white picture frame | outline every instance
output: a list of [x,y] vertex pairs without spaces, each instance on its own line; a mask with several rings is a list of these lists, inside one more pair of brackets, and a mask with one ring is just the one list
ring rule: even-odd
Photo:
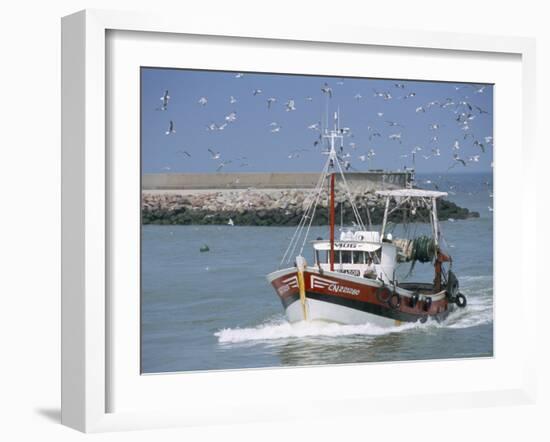
[[[113,388],[109,374],[113,358],[108,341],[108,329],[113,318],[107,295],[109,286],[108,257],[110,204],[106,123],[108,117],[106,72],[107,54],[106,36],[109,31],[159,33],[163,35],[196,35],[299,42],[402,48],[515,55],[521,57],[522,97],[521,150],[523,173],[528,174],[535,162],[534,124],[535,70],[535,48],[533,39],[408,31],[395,32],[365,28],[330,27],[289,27],[267,26],[250,21],[247,25],[189,19],[185,21],[167,16],[155,16],[150,14],[87,10],[65,17],[62,23],[62,121],[62,423],[85,432],[192,425],[225,422],[242,422],[292,418],[295,414],[274,404],[260,410],[253,401],[254,382],[263,382],[271,376],[302,379],[304,369],[252,371],[250,389],[252,393],[232,402],[242,417],[234,416],[231,410],[212,415],[198,406],[193,413],[184,407],[153,405],[150,410],[109,411],[109,392]],[[423,396],[402,394],[391,390],[375,399],[370,395],[340,396],[333,391],[325,399],[311,398],[306,401],[308,407],[301,407],[301,416],[329,414],[325,405],[338,400],[338,411],[330,410],[330,415],[364,413],[371,409],[384,410],[407,409],[413,401],[415,407],[425,409],[496,405],[500,403],[533,403],[535,394],[535,322],[525,323],[521,333],[525,351],[520,356],[521,373],[498,387],[428,394]],[[536,192],[518,189],[523,202],[522,221],[535,219]],[[528,272],[527,256],[535,256],[534,243],[523,240],[520,250],[522,272]],[[210,373],[210,379],[216,376],[220,385],[229,380],[220,373]],[[535,282],[531,279],[521,289],[536,292]],[[346,375],[358,376],[352,367],[342,367]],[[457,362],[476,370],[475,361]],[[168,385],[175,379],[166,377],[163,382]],[[185,400],[192,401],[196,391]],[[520,233],[520,240],[525,238],[526,233]]]

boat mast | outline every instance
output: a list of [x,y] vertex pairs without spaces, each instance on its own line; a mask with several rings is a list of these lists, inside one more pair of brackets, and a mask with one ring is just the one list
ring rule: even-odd
[[432,196],[432,209],[433,229],[434,239],[436,247],[437,249],[439,245],[439,228],[438,224],[437,207],[436,198]]
[[384,213],[382,226],[380,236],[381,240],[383,240],[385,232],[387,221],[389,208],[390,198],[389,196],[386,196],[385,203],[385,208]]
[[323,137],[330,140],[329,164],[332,169],[332,172],[330,176],[330,215],[329,213],[330,221],[330,271],[334,271],[334,238],[335,216],[335,165],[338,159],[335,147],[335,143],[336,139],[340,139],[341,146],[343,146],[343,134],[339,127],[339,112],[335,112],[334,117],[334,127],[329,133],[326,128]]
[[334,200],[335,194],[334,190],[335,178],[335,173],[332,171],[330,179],[330,271],[334,271],[334,241],[335,219],[334,221],[335,215],[335,207]]
[[434,279],[434,291],[438,293],[441,289],[442,275],[442,264],[447,257],[442,255],[440,251],[439,244],[439,231],[437,211],[437,202],[435,197],[432,197],[432,215],[433,229],[434,241],[436,252],[436,257],[434,265],[435,276]]

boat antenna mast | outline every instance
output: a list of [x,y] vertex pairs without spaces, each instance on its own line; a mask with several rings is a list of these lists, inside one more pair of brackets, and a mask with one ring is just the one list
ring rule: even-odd
[[338,162],[338,158],[335,146],[336,141],[340,139],[340,150],[343,146],[343,134],[340,130],[339,125],[339,112],[334,113],[334,129],[329,132],[326,127],[322,138],[329,140],[328,162],[328,166],[330,170],[330,183],[329,206],[330,241],[330,250],[329,255],[330,271],[334,271],[334,264],[335,260],[334,251],[335,229],[335,171],[336,167],[335,166]]

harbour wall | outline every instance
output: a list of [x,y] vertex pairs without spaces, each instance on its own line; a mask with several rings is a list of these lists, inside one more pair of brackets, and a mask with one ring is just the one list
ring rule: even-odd
[[[246,173],[204,173],[186,174],[174,173],[144,174],[142,178],[142,190],[187,190],[210,189],[309,189],[315,187],[319,179],[320,173],[258,173],[248,172]],[[408,187],[412,179],[412,173],[408,171],[370,171],[366,172],[351,172],[345,173],[345,178],[351,190],[373,191]],[[341,180],[341,176],[337,175],[337,181]]]
[[[264,226],[290,226],[297,225],[310,204],[315,203],[318,210],[315,217],[310,221],[315,225],[326,225],[328,221],[328,190],[325,186],[317,198],[314,189],[187,189],[143,190],[141,202],[142,224],[227,224],[230,219],[237,225]],[[350,196],[364,222],[381,223],[384,210],[384,199],[372,191],[361,190],[354,191],[352,189]],[[449,201],[440,200],[438,204],[439,217],[442,221],[450,218],[463,219],[480,216]],[[348,225],[356,221],[352,207],[344,194],[341,184],[336,183],[336,205],[338,213]],[[409,216],[409,221],[417,220],[424,222],[429,219],[427,211],[419,208],[414,216]],[[401,211],[394,211],[388,220],[396,222],[403,216]]]

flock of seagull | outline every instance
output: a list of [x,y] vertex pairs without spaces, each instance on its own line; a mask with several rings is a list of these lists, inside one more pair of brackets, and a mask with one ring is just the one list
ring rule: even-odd
[[[386,119],[382,107],[376,113],[374,119],[366,122],[368,144],[360,150],[353,132],[347,128],[342,130],[343,135],[348,139],[347,144],[340,147],[339,157],[345,170],[357,170],[354,165],[367,162],[369,170],[376,155],[376,146],[384,137],[401,147],[400,154],[401,161],[412,161],[412,167],[415,168],[417,159],[427,160],[448,154],[448,169],[467,167],[479,162],[482,155],[493,147],[493,135],[476,136],[473,128],[475,120],[490,115],[490,110],[481,107],[474,103],[473,96],[485,93],[486,86],[473,84],[450,85],[456,93],[448,95],[460,95],[460,98],[445,97],[420,104],[420,94],[409,89],[409,84],[394,82],[384,90],[372,89],[372,99],[384,102],[416,100],[414,113],[428,115],[436,109],[452,114],[452,120],[447,117],[440,121],[434,121],[428,126],[429,140],[422,146],[418,145],[406,147],[408,143],[403,122]],[[308,125],[304,129],[316,133],[312,138],[311,148],[294,149],[284,155],[289,159],[297,158],[307,152],[325,148],[322,135],[324,130],[323,123],[319,121]],[[246,167],[250,165],[246,156],[225,160],[220,152],[211,147],[207,149],[216,171],[220,171],[229,164],[238,162],[240,167]],[[217,132],[228,130],[238,119],[237,111],[232,111],[218,120],[210,122],[205,129],[210,132]],[[447,149],[442,149],[439,133],[449,120],[454,122],[459,134],[450,147],[450,156]],[[251,95],[263,103],[267,112],[279,104],[278,97],[265,94],[261,88],[251,89]],[[344,80],[338,80],[333,87],[326,81],[318,87],[327,102],[327,109],[335,94],[336,88],[344,84]],[[159,111],[169,111],[171,98],[169,91],[165,90],[164,94],[160,97],[161,104],[155,109]],[[291,98],[282,103],[284,111],[290,113],[296,111],[299,104],[297,99]],[[173,137],[176,133],[175,120],[169,119],[164,134]],[[271,134],[276,134],[282,130],[282,125],[272,120],[267,129]],[[195,105],[202,107],[207,106],[209,101],[207,96],[200,96]],[[189,158],[193,157],[188,150],[178,150],[177,153]],[[356,93],[353,98],[358,101],[368,99],[360,93]],[[228,102],[233,105],[238,104],[238,99],[231,94]],[[238,73],[233,76],[238,79],[244,77],[244,73]],[[307,102],[314,101],[312,96],[302,98]],[[434,119],[441,118],[441,113],[434,113]],[[172,169],[167,166],[166,171]]]

